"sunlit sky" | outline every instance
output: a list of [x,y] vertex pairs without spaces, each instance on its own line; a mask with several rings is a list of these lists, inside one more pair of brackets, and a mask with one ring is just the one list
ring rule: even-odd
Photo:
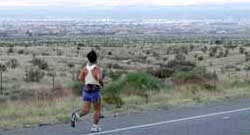
[[198,5],[210,5],[227,4],[246,3],[250,3],[250,0],[0,0],[0,7],[20,7],[39,6],[84,6],[88,7],[95,6],[138,6],[142,5],[151,6],[179,6]]

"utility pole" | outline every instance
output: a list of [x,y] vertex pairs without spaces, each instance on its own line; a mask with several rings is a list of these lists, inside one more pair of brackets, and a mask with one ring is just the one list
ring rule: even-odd
[[2,80],[2,70],[0,74],[1,78],[1,84],[0,85],[1,93],[3,93]]
[[52,68],[48,70],[48,76],[50,76],[52,80],[52,89],[55,89],[55,79],[56,73],[53,68]]
[[5,65],[4,64],[0,64],[0,80],[1,78],[0,82],[0,86],[1,94],[3,93],[3,84],[2,86],[3,80],[3,71],[4,73],[7,69]]

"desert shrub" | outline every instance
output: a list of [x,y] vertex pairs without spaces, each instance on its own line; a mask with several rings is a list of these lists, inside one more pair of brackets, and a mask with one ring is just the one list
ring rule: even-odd
[[209,56],[212,57],[216,56],[215,55],[215,53],[211,52],[209,52]]
[[194,54],[194,58],[197,58],[199,56],[196,52],[196,54]]
[[175,57],[176,60],[183,61],[186,59],[185,55],[181,54],[177,54]]
[[174,82],[178,84],[189,83],[193,82],[197,82],[201,81],[200,78],[201,80],[200,76],[197,76],[199,75],[192,73],[194,72],[178,72],[174,75],[173,80]]
[[80,75],[81,70],[75,68],[75,64],[73,63],[67,63],[68,68],[70,69],[69,72],[70,72],[72,76],[72,80],[77,80],[78,78],[79,73]]
[[25,79],[26,82],[40,82],[40,81],[44,76],[45,75],[43,71],[36,67],[32,67],[26,70]]
[[224,52],[220,51],[218,55],[217,54],[216,58],[220,58],[224,56]]
[[34,66],[38,66],[40,69],[45,70],[49,68],[48,63],[44,60],[34,57],[31,61],[31,62],[33,65]]
[[235,71],[241,71],[241,68],[237,67],[236,66]]
[[81,50],[81,45],[80,47],[78,43],[77,47],[77,51]]
[[242,46],[246,47],[250,47],[250,43],[246,43]]
[[161,66],[157,68],[148,68],[146,72],[158,78],[166,78],[171,76],[174,72],[172,69],[165,66]]
[[188,48],[189,49],[187,46],[182,46],[181,48],[180,46],[181,53],[183,53],[187,55],[189,52]]
[[233,42],[230,42],[226,44],[223,46],[227,49],[234,49],[238,46],[237,45],[232,43]]
[[73,63],[69,63],[66,65],[70,68],[74,68],[75,66],[75,64]]
[[216,89],[216,84],[213,82],[216,82],[218,79],[218,77],[216,73],[214,72],[209,72],[204,68],[196,68],[195,70],[187,72],[178,72],[173,76],[172,80],[177,86],[182,85],[188,84],[197,85],[208,90],[212,90]]
[[209,47],[209,51],[214,54],[216,54],[219,48],[220,47],[215,46],[210,48]]
[[160,78],[164,78],[171,77],[175,72],[184,71],[191,71],[196,67],[195,63],[188,61],[176,60],[172,60],[170,61],[165,65],[160,65],[160,67],[156,68],[148,68],[146,72],[156,77]]
[[83,43],[79,43],[78,42],[77,47],[85,47],[85,44]]
[[166,66],[169,68],[171,68],[174,72],[181,71],[189,71],[193,70],[194,67],[196,67],[195,63],[189,61],[177,60],[173,60],[169,62],[168,62]]
[[57,54],[58,56],[62,56],[63,55],[63,51],[61,50],[57,50]]
[[83,84],[79,81],[73,81],[68,84],[68,88],[72,90],[72,93],[76,96],[80,96],[82,91],[82,88]]
[[14,53],[13,45],[12,47],[11,45],[7,51],[7,54]]
[[250,59],[250,54],[247,52],[245,52],[245,60],[247,63]]
[[110,52],[109,50],[108,55],[110,55],[111,57],[112,53],[111,50]]
[[1,63],[0,64],[0,72],[5,72],[7,69],[6,65]]
[[216,40],[213,42],[217,45],[220,45],[224,43],[224,41],[222,40]]
[[229,50],[227,48],[224,53],[224,57],[227,57],[229,53]]
[[165,56],[163,59],[164,62],[168,60],[167,56],[166,58]]
[[217,76],[216,72],[212,72],[206,71],[208,70],[204,67],[199,67],[195,68],[192,72],[199,75],[203,78],[207,80],[218,80],[218,74]]
[[201,86],[206,90],[213,91],[218,90],[217,87],[217,85],[216,84],[211,82],[206,82],[208,83],[205,83]]
[[197,59],[200,61],[204,60],[204,57],[203,56],[199,56]]
[[246,49],[242,47],[240,47],[239,50],[240,53],[243,54],[244,54],[244,53]]
[[41,55],[44,56],[49,56],[51,54],[48,52],[42,52]]
[[24,50],[22,49],[20,49],[20,51],[19,49],[17,53],[20,54],[24,54]]
[[13,69],[17,68],[19,65],[19,63],[17,59],[10,59],[6,64],[7,66]]
[[195,46],[191,44],[189,47],[189,50],[192,51],[195,49]]
[[208,50],[207,46],[203,46],[205,47],[201,48],[201,51],[204,53],[206,53]]

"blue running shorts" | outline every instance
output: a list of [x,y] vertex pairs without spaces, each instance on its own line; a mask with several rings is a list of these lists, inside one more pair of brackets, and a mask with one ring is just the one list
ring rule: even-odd
[[95,87],[93,87],[89,88],[89,87],[85,85],[83,88],[82,93],[82,97],[83,101],[88,102],[94,103],[98,102],[101,98],[100,93],[100,88],[99,86]]

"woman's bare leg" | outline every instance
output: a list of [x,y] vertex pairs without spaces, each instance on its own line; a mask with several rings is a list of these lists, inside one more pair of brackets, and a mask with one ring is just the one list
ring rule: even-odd
[[84,116],[88,114],[91,106],[91,102],[88,102],[84,101],[83,106],[79,114],[80,117]]
[[97,101],[99,102],[94,103],[94,116],[93,120],[94,124],[98,125],[97,124],[99,123],[101,112],[101,100]]

